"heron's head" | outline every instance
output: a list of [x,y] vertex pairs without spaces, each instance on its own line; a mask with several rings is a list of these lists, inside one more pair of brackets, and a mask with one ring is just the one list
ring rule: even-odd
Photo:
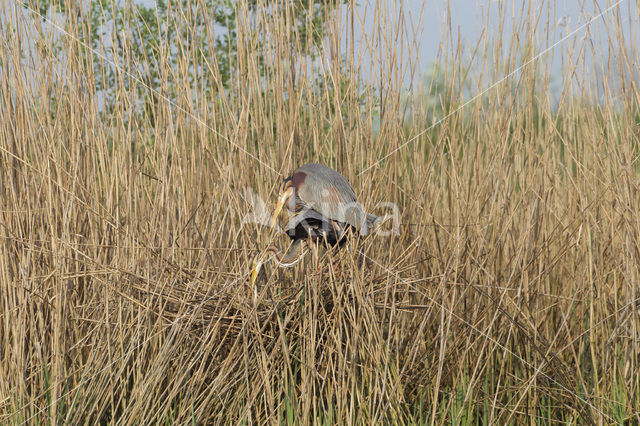
[[270,230],[272,230],[276,223],[279,215],[284,205],[288,203],[289,199],[294,195],[295,191],[294,181],[290,178],[287,178],[283,183],[282,190],[279,196],[275,211],[271,223]]

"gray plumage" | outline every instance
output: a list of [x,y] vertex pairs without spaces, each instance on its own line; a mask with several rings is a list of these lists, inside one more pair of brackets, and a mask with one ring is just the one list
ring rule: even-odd
[[[299,166],[284,182],[273,217],[271,228],[275,225],[281,209],[286,205],[287,209],[295,214],[284,229],[293,241],[293,247],[285,253],[275,246],[271,246],[257,258],[252,269],[250,282],[254,290],[254,300],[258,299],[254,284],[266,256],[274,258],[279,262],[279,266],[290,266],[299,260],[298,251],[303,240],[311,240],[332,247],[340,247],[344,245],[351,234],[366,235],[382,220],[375,215],[367,214],[357,201],[355,193],[348,181],[338,172],[326,166],[314,163]],[[362,265],[363,258],[361,253],[359,265]]]
[[377,216],[365,213],[364,209],[357,201],[355,192],[347,180],[339,173],[333,169],[317,163],[309,163],[300,167],[293,172],[290,178],[296,190],[295,207],[290,204],[289,208],[296,211],[313,210],[328,219],[341,223],[349,224],[361,235],[367,235],[379,220]]

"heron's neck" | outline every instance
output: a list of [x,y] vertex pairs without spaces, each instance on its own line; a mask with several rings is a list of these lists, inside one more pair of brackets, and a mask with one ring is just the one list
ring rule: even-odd
[[290,267],[296,264],[303,258],[304,252],[301,252],[302,245],[301,244],[302,240],[295,240],[287,252],[283,253],[281,249],[274,245],[269,246],[266,250],[267,257],[273,260],[281,267]]

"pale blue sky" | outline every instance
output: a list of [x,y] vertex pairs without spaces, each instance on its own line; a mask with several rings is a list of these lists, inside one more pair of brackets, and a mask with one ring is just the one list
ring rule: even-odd
[[[537,59],[542,63],[549,61],[554,76],[560,77],[562,58],[569,50],[576,51],[582,45],[594,45],[597,52],[608,53],[606,27],[612,28],[611,21],[617,19],[627,31],[625,37],[635,39],[636,46],[639,41],[639,35],[629,32],[629,19],[635,21],[634,28],[638,28],[637,0],[558,0],[554,1],[530,0],[448,0],[403,0],[404,13],[417,23],[421,18],[422,24],[415,35],[419,44],[418,65],[423,72],[436,59],[439,46],[446,32],[447,2],[449,6],[451,32],[455,35],[459,34],[466,55],[470,55],[481,37],[487,37],[495,44],[500,20],[498,9],[503,8],[505,18],[502,40],[508,46],[523,9],[529,8],[532,14],[540,14],[535,40],[540,50],[549,49]],[[364,13],[376,4],[376,0],[360,0],[359,10]],[[592,58],[587,47],[580,54],[585,56],[589,64],[604,58]],[[398,2],[390,1],[388,13],[391,15],[398,14]],[[364,32],[371,31],[371,18],[364,23]],[[607,12],[608,7],[617,4],[618,7]],[[549,3],[554,3],[553,8],[549,8]]]
[[[424,61],[432,62],[435,58],[444,29],[447,3],[449,5],[451,16],[451,25],[455,33],[459,32],[463,40],[472,46],[486,27],[489,34],[495,31],[498,23],[498,9],[501,5],[507,9],[507,13],[512,19],[507,18],[505,32],[509,33],[515,18],[519,16],[522,9],[531,6],[534,13],[541,7],[547,8],[549,1],[535,0],[384,0],[356,0],[360,14],[367,13],[371,17],[371,12],[378,2],[388,4],[388,14],[397,13],[399,3],[403,4],[405,14],[410,15],[417,23],[422,11],[422,31],[418,36],[420,47],[419,57]],[[638,20],[636,0],[556,0],[554,9],[549,12],[556,19],[554,31],[565,34],[576,29],[592,16],[596,16],[615,3],[619,3],[621,20],[629,20],[629,10],[636,13],[634,19]],[[606,13],[603,18],[590,23],[591,27],[601,26],[603,19],[612,19],[612,13]],[[155,4],[155,0],[137,0],[148,6]],[[364,31],[370,31],[371,19],[364,23]],[[543,10],[541,21],[546,19],[547,10]],[[488,23],[484,21],[488,11],[490,15]],[[580,30],[576,36],[581,36]],[[559,50],[563,47],[558,45]]]
[[[532,13],[537,13],[541,7],[546,8],[542,11],[539,32],[541,42],[548,36],[555,41],[577,29],[577,33],[552,49],[555,57],[559,57],[561,53],[567,49],[573,39],[583,37],[588,28],[579,29],[586,21],[602,12],[615,3],[619,3],[620,20],[628,20],[630,16],[637,21],[638,17],[636,0],[555,0],[553,9],[547,9],[549,1],[535,0],[377,0],[357,0],[359,16],[366,15],[363,27],[356,25],[356,40],[362,39],[361,34],[357,34],[358,30],[369,32],[373,21],[373,10],[378,2],[388,5],[388,16],[397,16],[401,3],[406,14],[416,24],[421,20],[422,24],[415,33],[419,46],[418,58],[421,70],[425,70],[435,59],[445,30],[446,18],[446,5],[448,4],[451,15],[451,28],[455,34],[460,34],[463,47],[472,48],[485,29],[488,35],[495,34],[498,26],[498,10],[500,6],[507,9],[504,34],[507,38],[511,36],[514,23],[523,8],[531,7]],[[602,17],[593,21],[589,26],[592,32],[602,31],[605,19],[614,19],[613,13],[605,13]],[[555,23],[548,30],[544,27],[548,11]],[[148,6],[155,4],[155,0],[137,0]],[[553,60],[553,68],[559,73],[559,61]],[[486,21],[487,12],[490,18]]]
[[[536,32],[538,48],[544,48],[557,40],[558,44],[540,57],[539,62],[551,61],[554,75],[561,77],[561,58],[568,50],[580,48],[580,44],[590,46],[605,41],[603,50],[607,51],[606,38],[606,22],[615,19],[622,23],[622,27],[628,29],[630,19],[636,23],[631,27],[638,30],[638,0],[469,0],[358,0],[358,16],[364,16],[362,26],[355,22],[355,39],[360,40],[371,31],[375,6],[380,3],[387,6],[387,16],[397,20],[402,5],[407,22],[413,22],[415,30],[409,32],[409,37],[414,37],[419,47],[418,52],[406,53],[404,57],[419,61],[418,75],[422,74],[436,59],[439,46],[445,33],[446,16],[446,4],[450,5],[450,27],[454,35],[459,34],[466,54],[472,51],[477,41],[481,37],[495,43],[498,25],[498,8],[506,9],[503,36],[503,41],[508,45],[513,34],[513,28],[523,8],[529,8],[534,13],[541,11],[541,21]],[[587,48],[579,53],[586,56],[588,62],[596,67],[599,62],[606,62],[606,57],[590,58]],[[603,13],[610,5],[618,3],[617,14],[613,12]],[[639,35],[628,32],[625,37],[636,41],[637,46]],[[135,0],[148,6],[155,4],[155,0]],[[584,28],[584,23],[600,14],[603,14]],[[546,17],[548,13],[551,17],[550,25],[546,27]],[[577,31],[564,41],[560,41],[565,35]],[[549,9],[548,3],[554,4],[553,9]]]

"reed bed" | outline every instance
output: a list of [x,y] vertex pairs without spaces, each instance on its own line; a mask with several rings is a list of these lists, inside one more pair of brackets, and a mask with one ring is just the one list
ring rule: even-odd
[[[119,33],[107,32],[97,47],[88,42],[92,24],[86,7],[67,1],[68,19],[21,11],[19,4],[3,0],[0,15],[0,295],[0,423],[180,424],[185,423],[415,424],[632,423],[640,422],[640,204],[638,174],[640,125],[636,2],[586,3],[576,34],[556,32],[557,6],[553,0],[528,2],[522,10],[507,2],[489,2],[480,39],[466,45],[453,25],[445,25],[443,35],[422,26],[423,15],[408,14],[403,2],[337,3],[320,30],[310,19],[306,34],[293,31],[298,2],[235,2],[237,40],[230,77],[214,55],[201,57],[195,39],[214,41],[219,30],[212,22],[190,32],[199,20],[212,21],[205,0],[192,0],[190,8],[172,8],[165,19],[185,31],[171,41],[158,36],[155,56],[136,62],[135,26]],[[326,253],[316,269],[308,260],[288,271],[267,266],[256,303],[249,294],[248,275],[252,259],[270,242],[286,242],[256,221],[258,197],[271,209],[282,179],[297,166],[312,161],[335,167],[352,183],[362,203],[375,214],[389,212],[378,203],[391,201],[401,213],[396,232],[351,242],[348,250]],[[417,61],[419,37],[441,37],[443,41],[431,75]],[[357,41],[355,27],[373,21],[372,30]],[[562,61],[561,77],[553,73],[552,58]],[[109,109],[101,82],[107,81],[112,98]],[[110,47],[119,43],[125,54],[117,56]],[[151,79],[146,69],[149,63],[159,72]],[[365,267],[357,268],[359,253],[365,254]]]

